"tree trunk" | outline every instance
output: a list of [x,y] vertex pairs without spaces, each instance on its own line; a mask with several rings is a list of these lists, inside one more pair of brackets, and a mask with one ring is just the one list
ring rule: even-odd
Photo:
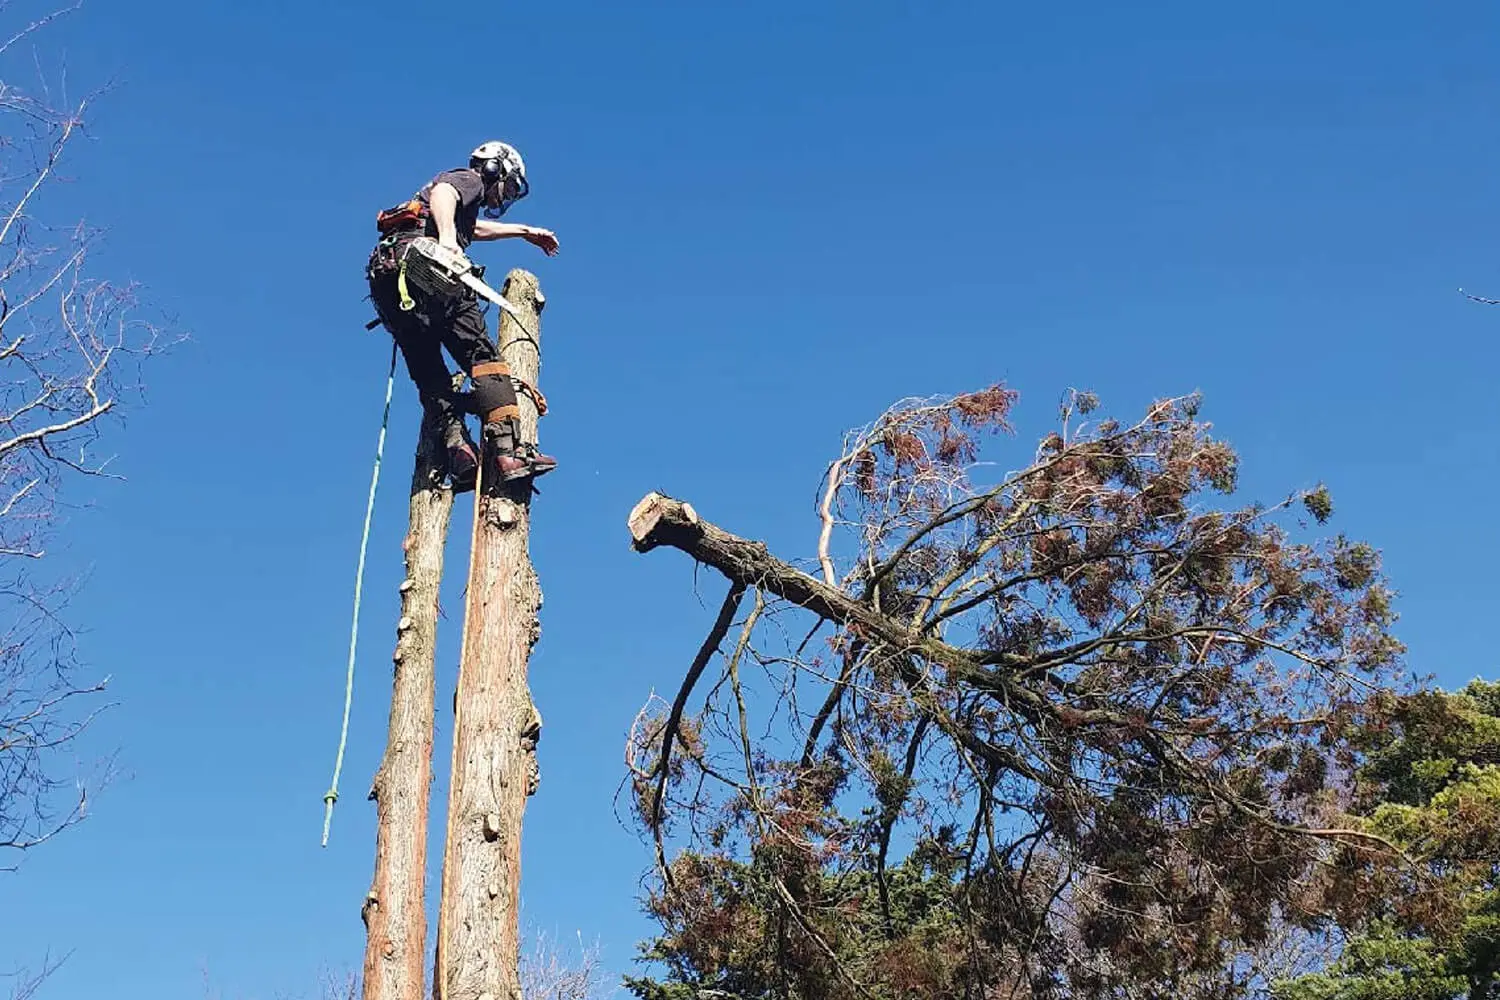
[[[521,829],[526,799],[536,787],[535,747],[541,723],[531,700],[527,678],[528,656],[540,633],[541,591],[528,555],[530,480],[507,489],[482,488],[475,525],[455,717],[454,747],[434,988],[439,1000],[519,1000],[519,898]],[[500,354],[520,380],[537,386],[540,345],[498,309]],[[538,335],[543,299],[532,274],[513,269],[500,292],[522,312],[526,328]],[[532,401],[523,394],[520,421],[524,438],[535,440],[538,413]]]
[[424,898],[435,695],[434,664],[440,583],[453,494],[439,483],[443,468],[442,430],[430,414],[423,414],[410,493],[409,531],[404,543],[406,575],[401,585],[401,615],[398,625],[388,743],[369,795],[377,804],[377,838],[374,880],[361,912],[368,932],[363,972],[363,1000],[408,1000],[423,995],[426,935]]

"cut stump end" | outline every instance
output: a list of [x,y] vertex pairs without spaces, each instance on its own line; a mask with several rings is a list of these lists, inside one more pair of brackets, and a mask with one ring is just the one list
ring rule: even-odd
[[633,547],[639,551],[645,551],[654,546],[649,538],[664,514],[671,500],[663,494],[652,492],[644,496],[630,512],[627,523],[632,539]]

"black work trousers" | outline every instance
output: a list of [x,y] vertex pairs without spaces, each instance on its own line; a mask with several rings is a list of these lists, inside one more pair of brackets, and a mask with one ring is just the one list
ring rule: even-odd
[[[445,301],[429,296],[414,287],[409,290],[415,305],[410,311],[401,310],[396,274],[375,275],[369,278],[370,296],[382,321],[395,340],[424,406],[441,417],[445,428],[452,430],[466,409],[492,419],[517,414],[517,396],[508,374],[484,374],[474,377],[475,366],[489,367],[500,361],[498,349],[488,334],[485,318],[473,294]],[[454,392],[450,373],[442,354],[444,348],[470,379],[474,387],[467,406],[460,405],[465,398]]]

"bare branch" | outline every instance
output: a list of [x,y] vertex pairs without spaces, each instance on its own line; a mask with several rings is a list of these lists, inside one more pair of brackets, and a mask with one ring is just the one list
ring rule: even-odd
[[671,757],[686,703],[694,687],[727,633],[745,591],[745,586],[737,582],[731,584],[714,624],[689,669],[662,730],[660,756],[656,766],[656,789],[651,805],[651,822],[656,838],[660,867],[666,878],[670,879],[661,833],[666,786],[671,772]]

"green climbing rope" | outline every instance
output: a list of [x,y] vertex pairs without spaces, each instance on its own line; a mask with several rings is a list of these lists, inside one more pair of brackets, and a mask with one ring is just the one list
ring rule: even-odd
[[386,388],[383,412],[360,546],[354,594],[353,612],[341,733],[331,785],[324,797],[325,809],[322,838],[322,847],[327,845],[333,810],[338,797],[337,789],[346,747],[352,699],[359,616],[364,571],[374,503],[388,424],[397,360],[397,345],[393,343],[389,374]]

